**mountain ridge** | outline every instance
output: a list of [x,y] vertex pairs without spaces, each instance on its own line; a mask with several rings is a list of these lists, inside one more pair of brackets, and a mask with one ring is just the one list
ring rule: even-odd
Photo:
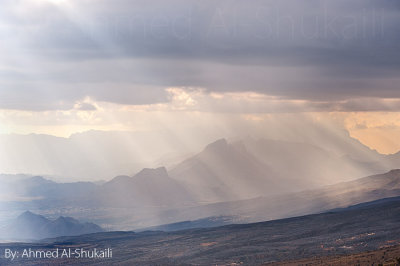
[[[59,183],[47,180],[42,177],[17,178],[13,183],[7,177],[1,189],[8,193],[15,190],[16,202],[4,203],[18,210],[42,208],[58,209],[64,206],[84,208],[96,211],[97,217],[110,217],[106,219],[97,218],[96,222],[112,224],[113,228],[125,229],[204,218],[215,216],[239,216],[240,221],[250,222],[273,219],[343,207],[348,204],[400,195],[399,179],[396,178],[398,170],[391,171],[381,178],[360,179],[351,183],[330,184],[316,187],[303,177],[308,172],[307,168],[317,168],[312,159],[318,156],[329,163],[318,169],[317,173],[332,170],[331,177],[339,176],[342,170],[340,166],[341,159],[320,148],[300,143],[295,145],[289,142],[270,140],[258,140],[229,142],[225,139],[219,139],[203,148],[200,152],[186,159],[175,168],[168,170],[164,167],[152,168],[144,168],[132,176],[117,176],[107,182],[100,184],[89,182]],[[284,175],[280,169],[289,167],[297,170],[293,175]],[[86,218],[86,214],[76,209],[74,216]],[[278,160],[285,159],[281,165],[272,161],[267,164],[274,156]],[[328,162],[331,158],[336,158],[334,165]],[[393,180],[386,176],[394,175]]]
[[[153,231],[137,232],[112,232],[98,233],[76,237],[60,237],[43,241],[37,246],[51,248],[57,247],[62,248],[72,245],[89,245],[101,249],[112,245],[114,250],[123,250],[118,256],[107,261],[107,263],[114,263],[134,265],[143,263],[161,265],[208,265],[212,264],[229,265],[235,264],[254,265],[262,265],[266,263],[274,263],[297,259],[355,253],[374,250],[390,245],[398,245],[400,241],[400,229],[398,225],[400,206],[400,201],[383,203],[379,205],[372,205],[364,209],[351,209],[344,211],[315,214],[263,222],[247,224],[228,225],[217,227],[188,229],[172,232]],[[99,262],[84,258],[79,262],[88,265],[94,265]],[[3,244],[18,250],[24,248],[16,244],[9,243]],[[54,259],[48,262],[68,262]],[[1,258],[0,262],[8,262]],[[140,252],[136,251],[140,246]]]
[[9,239],[24,240],[37,240],[51,237],[79,235],[84,234],[100,232],[104,231],[101,227],[93,223],[86,222],[82,223],[71,217],[67,217],[61,216],[53,220],[48,219],[41,215],[36,214],[30,211],[25,211],[16,218],[8,225],[0,229],[1,234],[0,235],[2,239],[11,240]]

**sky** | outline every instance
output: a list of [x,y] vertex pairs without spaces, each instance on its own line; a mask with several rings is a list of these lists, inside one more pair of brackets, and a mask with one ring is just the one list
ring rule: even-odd
[[307,117],[329,121],[349,131],[350,135],[382,153],[394,153],[400,150],[398,140],[400,136],[400,54],[400,2],[393,0],[316,1],[312,0],[249,1],[173,0],[1,0],[0,19],[0,133],[12,133],[25,134],[36,133],[67,137],[74,133],[90,130],[143,131],[168,130],[182,135],[188,132],[187,128],[201,128],[209,132],[219,127],[226,131],[247,127],[249,123],[268,125],[270,120],[280,121],[282,116]]

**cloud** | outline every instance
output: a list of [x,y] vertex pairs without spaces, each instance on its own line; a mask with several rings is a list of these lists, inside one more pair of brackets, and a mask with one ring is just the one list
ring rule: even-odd
[[241,113],[245,114],[264,113],[284,113],[291,112],[295,113],[308,112],[400,112],[400,99],[393,99],[366,97],[354,98],[347,100],[327,100],[323,101],[302,99],[300,100],[288,99],[283,97],[267,95],[260,93],[251,92],[209,93],[206,89],[174,88],[170,88],[167,90],[170,95],[170,103],[165,106],[177,110],[225,113]]
[[[374,110],[397,109],[395,105],[385,102],[390,98],[400,98],[398,71],[400,67],[399,43],[400,7],[398,3],[390,0],[322,1],[289,0],[277,1],[258,0],[249,2],[237,1],[160,0],[140,1],[116,0],[112,2],[101,0],[64,1],[56,4],[47,1],[31,0],[12,1],[6,0],[0,11],[0,36],[3,41],[3,51],[0,56],[0,108],[38,110],[71,109],[76,102],[88,97],[100,101],[131,105],[155,104],[169,101],[166,89],[171,87],[194,88],[203,88],[210,93],[236,93],[253,92],[288,100],[303,100],[311,103],[303,105],[308,108],[332,110]],[[289,105],[287,111],[300,110],[303,104]],[[373,99],[364,104],[361,99],[366,98]],[[285,106],[276,106],[279,112]]]
[[80,104],[76,104],[75,108],[78,110],[85,111],[93,111],[97,110],[96,106],[92,104],[88,103],[78,103]]

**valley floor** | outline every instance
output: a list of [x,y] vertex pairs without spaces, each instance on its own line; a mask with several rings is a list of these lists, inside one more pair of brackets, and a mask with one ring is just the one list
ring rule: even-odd
[[[136,232],[108,232],[69,237],[61,237],[34,243],[10,243],[0,244],[0,265],[147,265],[260,265],[273,262],[277,265],[375,265],[392,262],[400,256],[400,198],[393,198],[324,213],[258,223],[230,225],[212,228],[190,229],[172,232],[152,231]],[[18,257],[13,261],[4,257],[6,248],[20,253],[29,248],[36,250],[75,249],[96,250],[112,249],[113,256],[108,258],[78,258],[70,257],[64,258],[58,257],[54,258],[38,259],[33,257],[25,258]]]

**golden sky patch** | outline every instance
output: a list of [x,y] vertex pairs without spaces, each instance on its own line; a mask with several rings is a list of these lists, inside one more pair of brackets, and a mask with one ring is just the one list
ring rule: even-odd
[[362,113],[346,113],[345,124],[346,129],[348,130],[351,136],[357,139],[372,149],[375,149],[379,152],[385,154],[391,154],[400,151],[400,113],[396,112],[364,112]]

